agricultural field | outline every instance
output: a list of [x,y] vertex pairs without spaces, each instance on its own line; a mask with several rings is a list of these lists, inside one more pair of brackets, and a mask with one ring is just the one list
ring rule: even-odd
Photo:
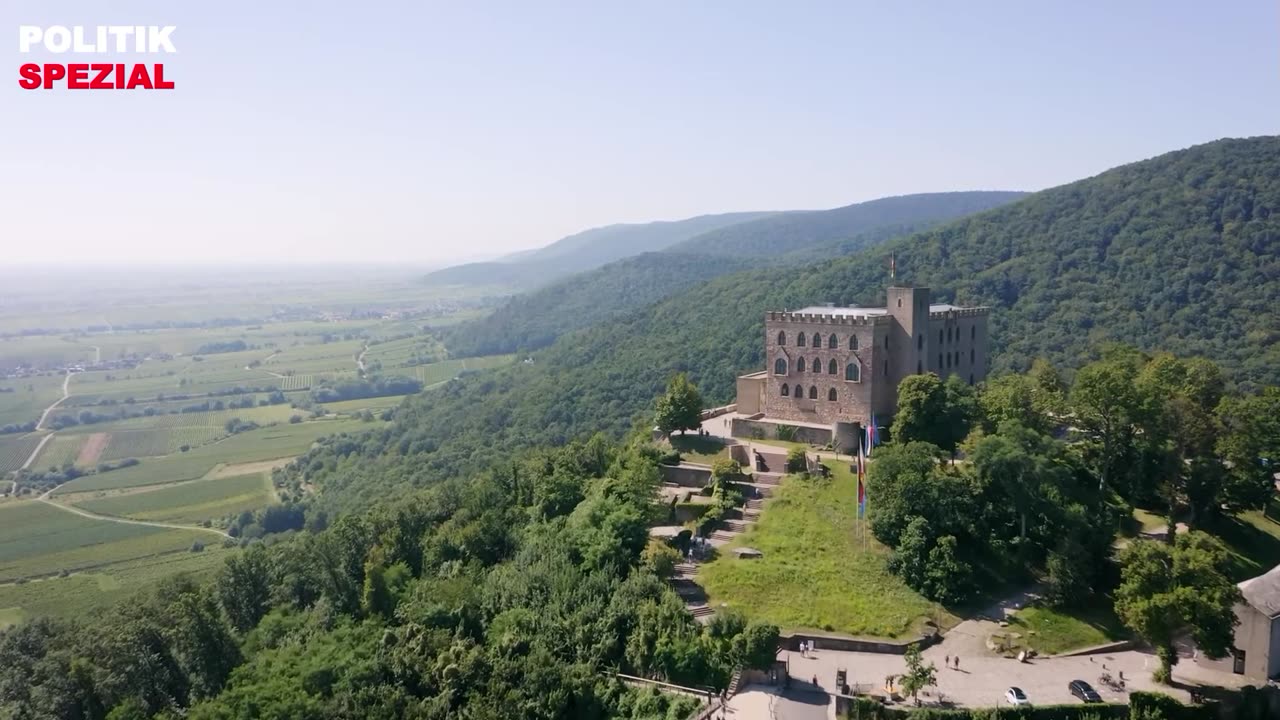
[[61,467],[66,463],[75,463],[89,435],[68,435],[56,434],[45,445],[32,464],[31,469],[38,470]]
[[0,506],[0,582],[101,567],[162,553],[188,550],[196,540],[207,543],[219,541],[216,534],[194,530],[177,530],[113,522],[83,517],[38,501],[25,501]]
[[23,424],[37,421],[44,409],[62,397],[63,373],[57,373],[16,378],[0,378],[0,427],[11,424]]
[[469,358],[448,360],[414,368],[414,375],[426,386],[437,384],[453,378],[463,372],[494,368],[509,363],[514,359],[515,355],[495,355]]
[[414,337],[402,338],[382,343],[371,343],[365,356],[366,367],[379,368],[385,373],[396,374],[390,371],[396,368],[414,367],[442,361],[447,357],[447,352],[443,344],[432,335],[419,335]]
[[133,595],[160,580],[183,572],[198,580],[210,576],[223,566],[225,559],[239,550],[225,548],[218,542],[208,542],[202,552],[191,552],[190,548],[128,560],[100,568],[72,573],[64,577],[53,576],[30,582],[0,584],[0,630],[33,617],[44,616],[72,618],[83,617],[106,608]]
[[0,437],[0,473],[15,471],[19,469],[40,442],[40,435],[9,435]]
[[294,456],[305,452],[319,438],[344,432],[355,432],[380,426],[379,422],[368,423],[352,419],[323,419],[294,424],[283,424],[240,433],[218,442],[175,455],[144,461],[136,466],[80,478],[61,486],[54,492],[55,496],[92,491],[142,487],[202,478],[218,465],[260,461]]
[[325,403],[321,406],[328,412],[336,414],[354,414],[367,410],[378,412],[385,409],[398,407],[408,395],[397,395],[393,396],[387,396]]
[[274,493],[269,472],[257,472],[227,477],[217,477],[124,494],[119,494],[77,502],[76,506],[96,514],[142,520],[195,524],[262,508],[274,501]]
[[39,367],[68,365],[93,361],[96,352],[88,345],[79,343],[67,337],[55,336],[20,336],[17,337],[0,338],[0,370],[17,366]]

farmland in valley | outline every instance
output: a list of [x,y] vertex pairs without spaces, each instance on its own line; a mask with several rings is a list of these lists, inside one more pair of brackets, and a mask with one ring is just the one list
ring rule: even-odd
[[[73,615],[93,611],[176,572],[210,574],[242,541],[238,537],[245,523],[255,526],[243,542],[269,531],[257,523],[274,506],[303,501],[306,490],[273,488],[271,471],[330,435],[376,429],[386,421],[367,418],[401,403],[406,384],[393,378],[423,377],[437,383],[465,371],[507,362],[509,358],[454,360],[429,328],[488,312],[477,299],[459,301],[402,279],[353,283],[346,269],[324,282],[277,276],[265,284],[236,277],[211,281],[202,275],[178,282],[161,275],[146,289],[133,278],[94,276],[53,291],[45,282],[26,285],[27,295],[14,294],[22,279],[0,287],[0,399],[0,492],[15,493],[0,504],[0,627],[39,615]],[[29,470],[18,471],[38,449]],[[293,517],[287,507],[273,517]],[[48,409],[40,431],[32,430]]]

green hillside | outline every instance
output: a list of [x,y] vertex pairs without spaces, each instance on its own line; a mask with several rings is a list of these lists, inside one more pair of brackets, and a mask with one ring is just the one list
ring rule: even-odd
[[740,212],[695,217],[677,221],[664,221],[639,224],[619,224],[590,229],[561,239],[545,247],[514,254],[496,261],[464,264],[436,271],[426,276],[426,283],[434,285],[451,285],[502,286],[520,289],[539,287],[562,277],[589,270],[622,258],[664,249],[703,233],[777,214],[769,212]]
[[[377,477],[411,485],[424,477],[447,475],[486,464],[491,450],[557,442],[597,431],[623,433],[640,417],[673,371],[688,371],[711,404],[732,399],[735,375],[761,366],[762,315],[769,308],[794,307],[823,301],[871,303],[883,300],[888,252],[897,252],[900,279],[933,286],[942,298],[993,304],[993,361],[997,370],[1022,367],[1039,355],[1069,367],[1081,363],[1086,348],[1108,339],[1214,357],[1240,382],[1280,383],[1280,312],[1280,224],[1272,210],[1280,206],[1280,139],[1270,137],[1211,143],[1120,168],[848,258],[781,273],[769,268],[723,276],[650,307],[563,337],[529,363],[464,379],[407,401],[395,425],[364,444],[345,444],[336,460],[318,452],[314,466],[337,468],[320,476],[323,502],[343,505],[378,491],[361,479]],[[390,450],[417,458],[410,468],[381,454]]]
[[829,257],[841,249],[846,252],[862,249],[857,243],[842,249],[840,243],[874,229],[882,229],[892,235],[906,234],[935,224],[1010,203],[1027,195],[1023,192],[1001,191],[975,191],[969,192],[925,193],[883,198],[828,210],[780,214],[703,233],[671,248],[672,250],[739,257],[774,257],[798,252],[809,258]]
[[1026,194],[1010,192],[954,192],[892,197],[824,211],[783,213],[703,233],[664,252],[627,258],[515,297],[490,316],[452,329],[447,343],[454,355],[480,355],[535,350],[546,346],[566,332],[589,327],[676,294],[701,281],[768,263],[791,265],[850,254],[886,240],[931,227],[940,222],[1003,204]]

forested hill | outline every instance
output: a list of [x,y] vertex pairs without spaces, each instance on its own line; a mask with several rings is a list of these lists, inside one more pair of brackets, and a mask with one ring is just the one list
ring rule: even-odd
[[820,252],[862,233],[878,228],[898,228],[900,234],[1009,203],[1026,196],[1025,192],[1003,191],[968,191],[964,192],[926,193],[883,198],[828,210],[786,213],[709,231],[672,246],[671,250],[738,257],[773,257],[794,253]]
[[941,222],[1009,202],[1025,193],[1001,192],[954,192],[892,197],[825,211],[783,213],[703,233],[664,252],[627,258],[515,297],[490,316],[448,330],[448,345],[453,355],[464,356],[530,351],[545,347],[562,334],[604,322],[663,299],[717,276],[767,264],[794,264],[847,255],[889,239],[932,227]]
[[537,287],[571,274],[592,269],[622,258],[667,248],[682,241],[706,232],[779,214],[770,212],[740,212],[695,217],[677,221],[665,221],[640,224],[619,224],[590,229],[561,239],[545,247],[516,254],[497,261],[464,264],[436,271],[426,277],[427,283],[439,285],[460,285],[505,286],[520,289]]
[[560,441],[598,431],[625,432],[646,412],[672,372],[688,371],[711,404],[732,400],[735,375],[761,367],[762,318],[765,310],[823,302],[882,303],[889,251],[897,252],[900,280],[933,286],[941,298],[993,305],[993,362],[997,370],[1024,366],[1039,355],[1069,367],[1079,364],[1087,347],[1111,340],[1215,358],[1238,380],[1280,383],[1280,217],[1280,138],[1219,141],[1129,165],[849,257],[783,273],[768,268],[723,276],[654,305],[563,337],[529,363],[466,378],[408,400],[393,427],[363,443],[316,451],[307,460],[323,490],[319,501],[341,507],[395,484],[411,485],[485,464],[514,447]]

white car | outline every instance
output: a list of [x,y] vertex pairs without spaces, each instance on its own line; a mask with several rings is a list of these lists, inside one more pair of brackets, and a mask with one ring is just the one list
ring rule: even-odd
[[1030,702],[1023,690],[1017,687],[1010,687],[1006,692],[1004,697],[1006,702],[1012,706],[1017,706],[1030,705]]

